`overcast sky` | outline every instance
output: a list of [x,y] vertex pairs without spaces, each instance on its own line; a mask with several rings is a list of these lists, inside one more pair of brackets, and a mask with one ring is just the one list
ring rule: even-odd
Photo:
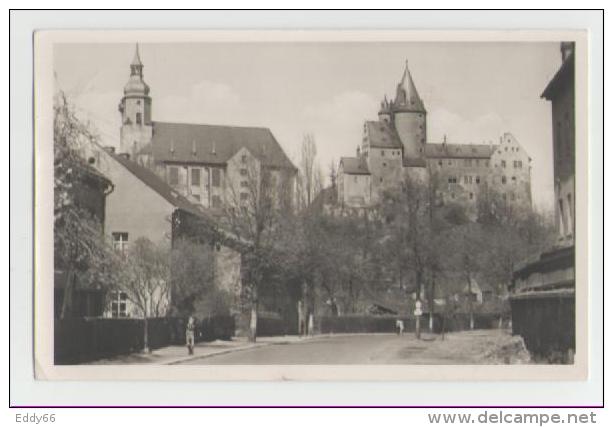
[[[440,142],[445,134],[449,143],[497,141],[504,131],[513,133],[532,158],[532,188],[534,200],[539,208],[553,209],[553,177],[550,104],[539,96],[560,64],[559,44],[554,43],[369,43],[206,43],[140,44],[145,80],[151,88],[153,120],[195,123],[269,127],[296,165],[304,133],[313,133],[317,143],[319,160],[326,175],[331,159],[353,155],[360,141],[363,121],[376,119],[379,103],[385,93],[392,98],[407,59],[415,83],[428,112],[428,142]],[[80,114],[92,121],[106,145],[119,145],[120,116],[117,107],[129,75],[129,66],[134,53],[134,44],[63,44],[54,46],[54,65],[58,83],[76,105]]]

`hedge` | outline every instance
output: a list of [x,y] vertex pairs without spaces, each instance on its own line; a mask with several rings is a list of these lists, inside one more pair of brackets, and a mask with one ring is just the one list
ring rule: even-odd
[[[54,332],[54,360],[56,365],[77,364],[134,352],[141,351],[144,347],[144,319],[78,318],[55,319]],[[154,349],[171,345],[185,345],[185,328],[186,320],[181,318],[149,318],[148,323],[148,339],[150,348]],[[234,318],[230,316],[216,316],[197,321],[196,336],[196,341],[211,341],[217,339],[230,339],[234,334]]]

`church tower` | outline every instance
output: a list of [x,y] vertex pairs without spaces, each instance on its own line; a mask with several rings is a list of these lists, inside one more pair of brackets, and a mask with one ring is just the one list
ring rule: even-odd
[[408,68],[408,60],[405,64],[405,69],[400,82],[397,86],[396,97],[392,105],[392,109],[394,125],[404,148],[404,158],[418,158],[424,155],[426,140],[426,111],[423,102],[420,98]]
[[149,86],[143,81],[143,65],[140,58],[138,43],[130,67],[130,77],[124,88],[124,94],[118,107],[121,114],[122,124],[120,132],[120,153],[125,153],[129,154],[131,158],[135,158],[136,153],[145,145],[151,141],[152,137],[151,104],[151,99],[149,95]]

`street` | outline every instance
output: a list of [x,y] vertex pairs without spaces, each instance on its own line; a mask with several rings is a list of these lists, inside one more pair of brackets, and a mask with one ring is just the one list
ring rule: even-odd
[[413,334],[398,336],[394,334],[383,334],[324,336],[291,343],[277,343],[255,348],[206,357],[191,359],[181,364],[204,365],[222,365],[245,364],[253,365],[296,364],[461,364],[506,363],[525,363],[529,360],[518,346],[516,338],[510,336],[509,332],[498,330],[474,331],[449,334],[444,341],[438,336],[422,336],[423,340],[417,340]]

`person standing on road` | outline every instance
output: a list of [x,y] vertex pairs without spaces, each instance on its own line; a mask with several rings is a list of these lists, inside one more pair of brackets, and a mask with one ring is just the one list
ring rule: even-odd
[[404,323],[401,319],[397,319],[396,322],[396,327],[397,335],[402,335],[404,330]]
[[188,354],[191,355],[194,353],[195,335],[195,324],[194,317],[190,316],[187,323],[186,328],[186,343],[188,350]]

